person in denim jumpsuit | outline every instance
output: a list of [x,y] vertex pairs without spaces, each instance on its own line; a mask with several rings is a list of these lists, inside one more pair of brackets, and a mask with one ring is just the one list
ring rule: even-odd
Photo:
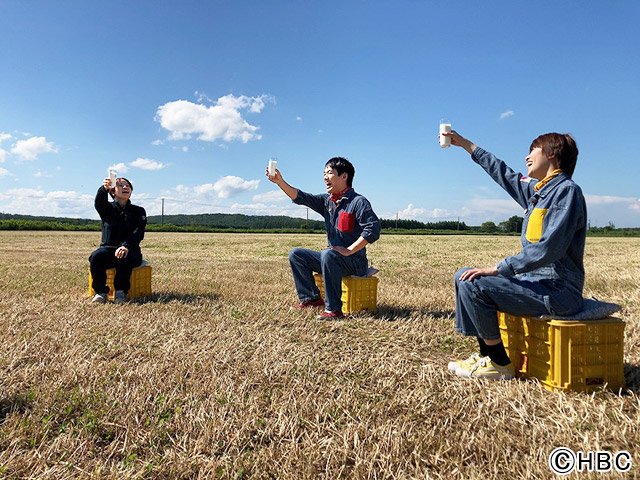
[[[141,264],[143,259],[140,247],[140,243],[144,237],[146,225],[146,213],[143,207],[133,205],[129,199],[132,191],[131,182],[125,178],[117,178],[115,186],[112,186],[109,178],[105,178],[102,186],[97,191],[95,199],[95,207],[102,221],[102,233],[100,247],[92,253],[89,259],[92,278],[92,287],[96,294],[93,301],[97,303],[105,303],[109,289],[106,283],[106,270],[115,267],[114,287],[116,303],[123,303],[130,286],[130,277],[133,269]],[[109,193],[114,197],[114,201],[110,203],[108,197]]]
[[521,236],[522,250],[519,254],[502,259],[496,266],[487,268],[462,268],[454,276],[456,299],[456,332],[477,337],[481,353],[463,361],[449,363],[449,369],[462,376],[483,376],[483,371],[490,372],[488,378],[510,378],[514,372],[501,340],[496,311],[522,316],[557,315],[571,315],[581,310],[583,301],[584,269],[583,261],[587,222],[586,204],[580,187],[571,180],[579,152],[571,135],[552,133],[541,135],[532,142],[526,161],[528,177],[514,171],[501,160],[458,134],[451,132],[452,144],[465,148],[476,162],[525,210]]
[[368,266],[365,245],[375,242],[380,237],[381,225],[368,200],[354,191],[352,185],[354,169],[349,161],[341,157],[334,157],[325,164],[324,179],[328,193],[316,195],[306,193],[290,186],[286,183],[277,168],[273,177],[268,176],[269,180],[276,184],[297,204],[307,206],[324,217],[329,247],[320,252],[296,247],[288,254],[298,296],[301,302],[298,308],[314,307],[323,305],[320,294],[313,277],[313,272],[322,272],[325,295],[325,311],[320,317],[329,319],[342,316],[341,285],[343,276],[365,276]]

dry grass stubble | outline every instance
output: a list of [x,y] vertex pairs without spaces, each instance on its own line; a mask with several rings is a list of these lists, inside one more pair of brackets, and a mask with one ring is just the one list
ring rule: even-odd
[[482,383],[456,378],[446,372],[446,361],[470,354],[475,344],[453,333],[452,275],[460,266],[487,265],[518,250],[518,239],[507,237],[434,237],[386,236],[369,250],[375,265],[380,268],[379,313],[358,315],[341,322],[318,322],[313,314],[289,311],[296,298],[286,256],[294,245],[321,249],[325,239],[318,235],[148,234],[143,247],[154,268],[154,298],[120,307],[90,305],[86,296],[87,258],[99,238],[93,233],[0,232],[0,325],[3,342],[0,373],[0,474],[10,478],[405,478],[553,478],[546,461],[551,450],[559,445],[578,450],[629,450],[633,456],[632,474],[640,469],[638,415],[640,408],[639,352],[640,258],[637,239],[587,239],[587,294],[624,304],[626,373],[629,392],[619,395],[603,391],[592,395],[548,392],[532,381]]

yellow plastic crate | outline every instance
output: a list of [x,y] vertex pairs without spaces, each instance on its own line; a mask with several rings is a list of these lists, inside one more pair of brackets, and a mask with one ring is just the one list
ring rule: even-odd
[[529,378],[538,378],[547,389],[555,391],[566,390],[590,392],[606,386],[610,389],[617,390],[624,387],[623,356],[624,330],[625,322],[611,316],[601,320],[583,321],[543,320],[527,317],[520,317],[498,312],[499,323],[502,340],[506,350],[516,369],[516,375]]
[[[378,278],[373,276],[371,277],[342,277],[342,292],[341,299],[343,304],[342,308],[343,314],[351,314],[360,311],[365,310],[373,312],[377,310],[377,294]],[[324,287],[322,275],[314,272],[314,279],[322,297],[324,300]]]
[[[127,300],[148,296],[152,294],[151,286],[152,270],[151,266],[147,264],[133,269],[130,279],[130,288],[127,294]],[[115,268],[106,269],[107,277],[107,286],[110,288],[108,296],[109,300],[114,300],[115,293],[114,286]],[[95,293],[92,287],[92,276],[89,268],[89,296],[93,296]]]

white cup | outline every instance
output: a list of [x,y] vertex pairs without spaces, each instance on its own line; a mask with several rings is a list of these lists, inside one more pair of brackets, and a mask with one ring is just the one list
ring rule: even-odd
[[440,122],[439,132],[440,136],[439,140],[441,148],[446,148],[450,147],[451,143],[451,138],[447,136],[441,135],[444,133],[451,133],[451,124],[449,120],[443,117]]
[[111,186],[111,188],[115,189],[117,177],[117,172],[114,170],[109,170],[109,175]]
[[273,177],[275,175],[277,164],[277,162],[275,158],[271,158],[269,161],[268,168],[268,173],[269,177]]

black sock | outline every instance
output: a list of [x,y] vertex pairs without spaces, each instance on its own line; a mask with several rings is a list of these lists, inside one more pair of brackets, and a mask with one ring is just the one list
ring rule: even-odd
[[511,362],[507,354],[502,342],[495,345],[487,345],[488,355],[492,361],[496,364],[500,366],[506,366]]
[[485,357],[489,355],[488,347],[487,345],[482,338],[478,337],[477,336],[477,340],[479,345],[480,351],[480,355],[481,357]]

